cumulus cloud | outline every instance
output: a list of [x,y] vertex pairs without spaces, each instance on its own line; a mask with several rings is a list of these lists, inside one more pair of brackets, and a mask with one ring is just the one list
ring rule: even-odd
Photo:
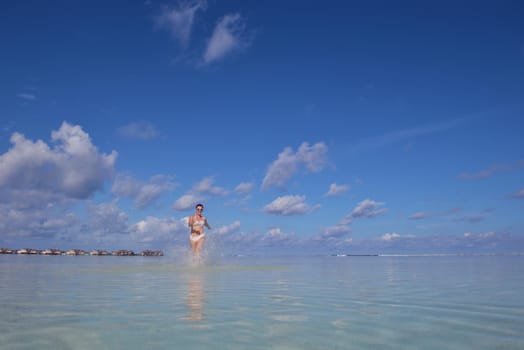
[[347,225],[337,225],[329,227],[323,229],[321,234],[319,238],[322,239],[331,239],[335,238],[338,239],[344,237],[349,233],[351,232],[351,228]]
[[227,55],[247,45],[247,41],[244,37],[245,27],[244,21],[241,15],[237,13],[233,14],[228,14],[219,20],[215,27],[211,37],[208,41],[203,60],[206,65],[224,58]]
[[367,199],[360,202],[350,215],[354,218],[357,217],[372,217],[377,216],[387,211],[387,209],[383,208],[379,209],[380,205],[381,206],[385,204],[371,200]]
[[385,208],[380,208],[385,204],[368,199],[366,199],[357,204],[353,211],[342,220],[341,224],[344,225],[351,223],[353,219],[365,217],[366,218],[371,218],[385,213],[389,209]]
[[25,138],[21,133],[14,133],[11,137],[12,146],[7,152],[0,156],[0,190],[17,190],[38,191],[58,193],[70,198],[83,199],[87,198],[97,191],[102,189],[105,181],[112,177],[117,154],[114,150],[111,154],[100,154],[97,149],[92,143],[88,134],[79,126],[74,126],[64,122],[58,130],[52,132],[52,140],[55,144],[52,148],[44,142],[40,140],[34,142]]
[[348,191],[349,190],[349,186],[347,185],[338,185],[335,183],[331,183],[328,192],[327,191],[326,196],[337,196],[342,194]]
[[199,182],[193,187],[193,191],[203,194],[208,194],[216,196],[222,196],[227,194],[226,190],[222,188],[217,186],[213,186],[214,182],[215,181],[213,177],[206,177]]
[[155,249],[163,247],[168,242],[180,244],[187,242],[187,218],[176,219],[169,217],[157,217],[149,216],[135,223],[130,223],[128,215],[119,207],[118,199],[109,202],[99,203],[88,203],[87,208],[87,219],[77,227],[76,240],[84,246],[94,245],[99,248],[112,249],[122,248],[127,249],[140,249],[145,246],[149,246]]
[[396,233],[385,233],[384,235],[379,238],[379,240],[386,241],[390,241],[401,237],[400,234]]
[[[237,13],[228,13],[219,19],[216,23],[211,34],[203,45],[204,49],[203,53],[199,55],[199,65],[209,65],[218,61],[222,60],[226,57],[236,52],[242,51],[250,45],[251,39],[246,32],[245,20],[241,14]],[[207,2],[204,0],[190,0],[179,2],[177,6],[171,7],[164,7],[161,12],[155,19],[156,28],[169,32],[172,38],[176,40],[184,51],[190,45],[192,34],[196,27],[196,23],[198,13],[207,9]]]
[[98,240],[102,241],[114,235],[129,234],[128,218],[127,214],[123,212],[120,208],[117,200],[112,200],[114,201],[96,204],[91,202],[88,206],[88,226],[86,231],[97,238]]
[[[264,233],[252,232],[228,232],[227,234],[213,235],[212,237],[219,238],[215,242],[223,245],[222,250],[232,249],[238,253],[239,251],[244,252],[248,251],[255,252],[261,248],[271,248],[272,252],[276,247],[276,251],[281,253],[283,248],[296,247],[304,245],[305,240],[292,233],[287,233],[276,227],[274,227]],[[228,226],[233,226],[236,231],[238,226],[234,223]]]
[[292,233],[287,233],[283,232],[280,228],[271,228],[263,235],[260,238],[263,244],[276,244],[274,243],[282,244],[280,243],[296,240],[296,236]]
[[223,196],[229,193],[224,189],[222,187],[214,186],[214,177],[206,177],[199,182],[195,184],[189,192],[181,197],[175,201],[173,205],[173,209],[177,211],[183,211],[193,209],[196,204],[204,201],[206,195],[219,196]]
[[191,36],[197,11],[201,10],[205,10],[207,6],[207,2],[203,0],[196,0],[192,1],[181,2],[178,7],[174,8],[164,7],[160,15],[156,17],[155,21],[158,28],[168,31],[174,39],[178,41],[183,48],[187,47]]
[[262,184],[262,189],[265,190],[274,186],[283,187],[288,180],[294,175],[300,166],[304,166],[308,172],[319,172],[324,168],[327,162],[327,153],[328,147],[323,143],[317,143],[311,146],[307,142],[303,142],[295,153],[292,149],[293,148],[287,147],[278,155],[278,157],[269,167]]
[[241,206],[246,205],[247,201],[251,198],[251,192],[254,186],[255,185],[251,182],[243,182],[239,184],[234,188],[234,192],[238,195],[243,197],[241,198],[235,198],[231,199],[224,203],[227,206]]
[[213,229],[213,234],[220,235],[218,236],[228,235],[238,231],[239,230],[241,225],[239,220],[236,221],[228,225],[224,225],[219,227],[215,229]]
[[266,234],[267,236],[272,237],[279,237],[287,235],[279,228],[271,228]]
[[305,214],[315,209],[311,207],[306,203],[306,197],[297,195],[288,195],[286,196],[282,196],[277,198],[272,202],[264,207],[264,211],[267,213],[284,216],[296,215],[300,215]]
[[152,123],[148,122],[135,122],[128,124],[119,128],[118,131],[121,136],[130,139],[149,140],[157,137],[159,133],[156,127]]
[[241,195],[246,195],[250,193],[253,187],[254,186],[252,182],[243,182],[241,183],[235,187],[234,191],[238,194]]
[[358,251],[382,253],[387,252],[395,254],[403,253],[412,254],[430,254],[477,253],[515,252],[520,250],[524,245],[524,238],[520,235],[512,235],[508,233],[494,232],[475,233],[467,232],[462,235],[443,235],[417,236],[409,234],[387,233],[377,238],[371,239],[353,240],[352,247],[352,251]]
[[152,177],[149,181],[149,183],[142,183],[129,176],[122,175],[117,177],[112,186],[112,192],[119,196],[131,198],[134,200],[134,203],[137,208],[143,208],[149,205],[158,199],[163,194],[167,191],[170,191],[174,189],[175,185],[171,176],[157,175]]
[[186,237],[183,233],[187,233],[187,218],[179,219],[179,220],[171,218],[161,218],[149,216],[131,226],[132,237],[138,242],[145,243],[149,243],[161,240],[161,241],[170,240],[177,238]]
[[22,190],[4,191],[0,190],[0,232],[4,237],[8,236],[13,237],[52,237],[56,232],[67,231],[78,221],[76,217],[67,211],[67,205],[69,201],[64,199],[62,195],[48,193],[32,190]]
[[201,198],[195,195],[191,194],[185,194],[176,200],[173,204],[172,208],[176,211],[184,211],[192,209],[201,201]]
[[489,232],[476,234],[472,233],[461,235],[449,235],[417,236],[410,234],[392,232],[375,237],[355,239],[346,235],[350,232],[350,227],[336,226],[331,230],[326,230],[320,235],[312,238],[284,232],[279,228],[272,228],[263,233],[255,232],[244,232],[240,231],[213,237],[220,237],[219,241],[223,246],[224,251],[228,248],[234,253],[245,252],[258,252],[262,249],[269,247],[268,253],[272,252],[278,254],[284,252],[288,253],[297,248],[302,252],[316,252],[331,253],[343,251],[347,249],[356,254],[379,254],[383,253],[400,254],[460,253],[469,252],[512,252],[517,251],[524,246],[524,238],[520,235],[513,236],[507,233]]

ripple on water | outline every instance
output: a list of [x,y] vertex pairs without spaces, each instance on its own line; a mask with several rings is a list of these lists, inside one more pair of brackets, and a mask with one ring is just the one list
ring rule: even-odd
[[112,259],[100,260],[74,259],[67,265],[51,264],[44,260],[30,266],[0,264],[0,315],[0,348],[13,349],[93,349],[158,349],[171,348],[228,349],[468,349],[524,349],[524,278],[511,272],[519,261],[506,262],[480,259],[465,262],[470,267],[457,271],[456,266],[464,262],[423,258],[416,259],[396,258],[292,260],[287,265],[284,260],[228,262],[223,264],[190,266],[156,260]]

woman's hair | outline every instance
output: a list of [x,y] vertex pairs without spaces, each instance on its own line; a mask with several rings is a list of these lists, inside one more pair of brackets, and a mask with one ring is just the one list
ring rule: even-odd
[[204,208],[203,204],[200,204],[200,203],[196,205],[195,208],[195,209],[199,207],[200,207]]

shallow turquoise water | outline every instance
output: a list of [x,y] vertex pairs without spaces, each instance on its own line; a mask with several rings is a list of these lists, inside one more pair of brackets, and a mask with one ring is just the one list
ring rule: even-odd
[[524,256],[372,257],[334,257],[328,256],[273,258],[242,258],[218,259],[196,266],[165,257],[73,257],[0,255],[0,349],[156,349],[175,348],[210,349],[513,349],[524,349],[524,278],[521,272]]

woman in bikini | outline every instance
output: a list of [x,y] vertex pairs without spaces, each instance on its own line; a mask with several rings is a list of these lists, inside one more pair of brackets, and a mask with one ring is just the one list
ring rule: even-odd
[[212,229],[211,228],[206,219],[202,214],[204,208],[202,204],[197,204],[195,208],[196,214],[189,217],[188,224],[191,229],[189,239],[191,247],[193,253],[198,256],[200,253],[201,248],[205,240],[204,227],[205,225],[208,229]]

